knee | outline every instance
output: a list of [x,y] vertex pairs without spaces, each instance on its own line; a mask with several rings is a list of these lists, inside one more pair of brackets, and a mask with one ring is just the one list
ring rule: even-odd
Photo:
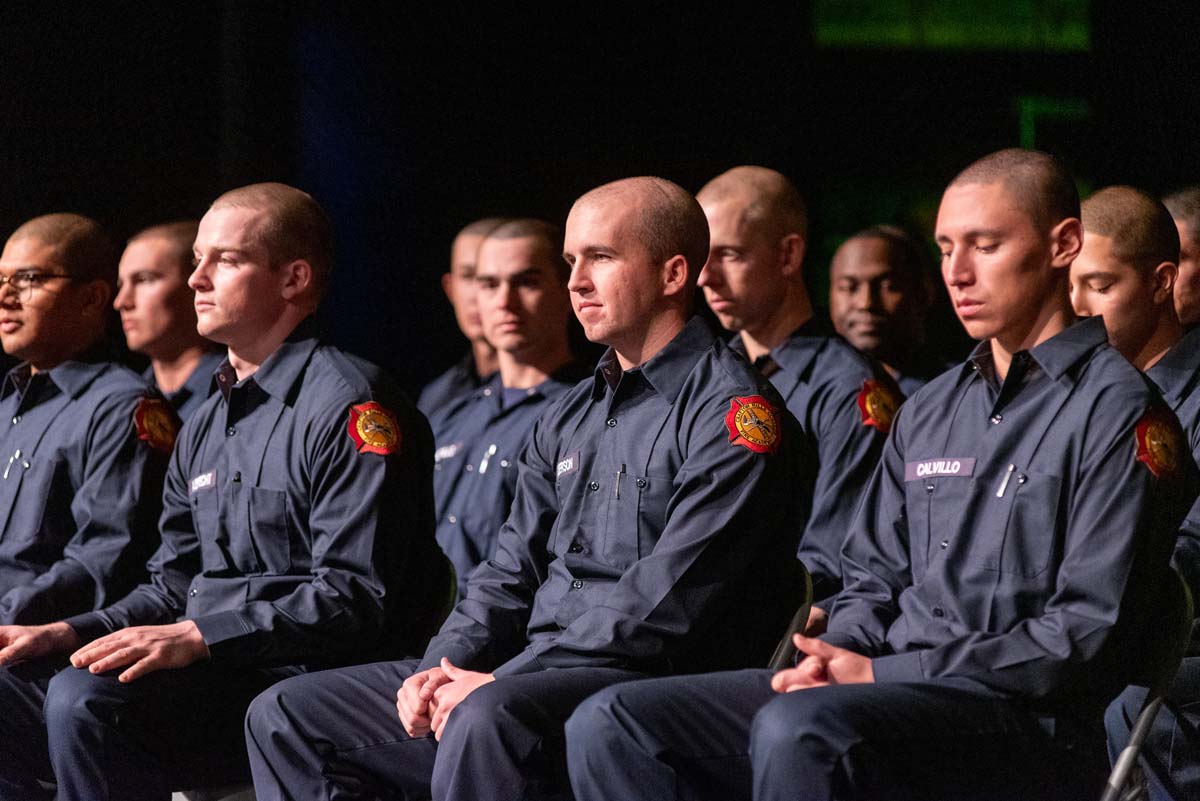
[[568,752],[571,753],[598,748],[603,748],[605,743],[610,743],[619,738],[620,729],[616,722],[614,710],[617,705],[617,695],[620,686],[612,686],[602,690],[581,703],[565,722],[565,735]]
[[116,717],[117,699],[106,691],[106,685],[117,680],[94,675],[87,671],[68,667],[58,672],[49,682],[44,703],[44,712],[48,729],[52,734],[56,732],[65,733],[81,728],[91,728],[98,724],[111,725]]
[[818,692],[799,691],[776,697],[762,707],[752,721],[750,735],[750,754],[755,762],[780,756],[792,761],[802,755],[813,755],[829,752],[827,722],[838,718],[837,710],[828,708]]
[[311,674],[292,677],[279,682],[264,690],[252,700],[247,709],[244,722],[245,731],[248,737],[259,743],[289,739],[296,736],[307,736],[313,721],[334,719],[345,711],[343,706],[325,703],[325,696],[318,680],[313,677],[321,674]]
[[1119,696],[1110,703],[1105,712],[1104,720],[1106,732],[1110,742],[1121,746],[1128,741],[1132,728],[1132,723],[1138,716],[1147,694],[1147,689],[1130,685]]

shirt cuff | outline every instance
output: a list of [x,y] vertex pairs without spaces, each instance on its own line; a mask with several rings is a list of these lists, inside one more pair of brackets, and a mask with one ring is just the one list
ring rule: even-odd
[[203,641],[208,648],[212,659],[216,660],[221,656],[222,652],[232,646],[232,642],[250,633],[250,629],[246,624],[241,615],[233,611],[224,611],[198,617],[192,619],[201,633]]
[[904,653],[889,655],[872,659],[872,667],[876,683],[921,682],[925,680],[920,658],[921,654],[919,650]]
[[499,678],[503,676],[525,674],[545,670],[530,648],[526,648],[524,651],[498,667],[493,672],[494,677]]
[[64,622],[74,630],[82,646],[112,632],[104,616],[96,612],[90,612],[67,618]]

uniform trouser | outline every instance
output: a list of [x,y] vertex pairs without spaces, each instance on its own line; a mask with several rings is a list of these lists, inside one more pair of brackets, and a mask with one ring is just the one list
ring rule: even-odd
[[946,684],[896,684],[844,685],[779,694],[770,690],[770,671],[750,670],[630,682],[603,690],[581,704],[566,725],[570,781],[578,801],[654,799],[756,799],[760,801],[843,799],[1060,799],[1098,797],[1104,774],[1102,752],[1069,750],[1047,734],[1044,725],[1017,704],[976,689]]
[[559,669],[505,677],[474,690],[451,713],[439,743],[431,736],[408,738],[399,720],[396,705],[397,691],[418,666],[416,660],[365,665],[305,675],[279,683],[253,701],[246,718],[246,738],[258,801],[336,799],[500,799],[553,798],[567,794],[562,723],[582,700],[602,687],[643,676],[630,671],[601,668]]
[[[1200,657],[1184,658],[1168,697],[1180,714],[1180,718],[1164,706],[1157,715],[1143,749],[1142,765],[1147,775],[1152,801],[1189,801],[1200,798]],[[1129,687],[1109,706],[1105,718],[1110,758],[1115,759],[1128,742],[1133,726],[1147,693],[1143,688]]]
[[[156,672],[124,685],[117,680],[118,671],[97,675],[57,663],[33,662],[0,671],[0,801],[34,801],[53,797],[63,801],[156,801],[169,798],[171,790],[246,781],[249,776],[241,724],[250,700],[269,685],[296,670],[269,671],[220,669],[209,664]],[[45,788],[57,784],[57,794]]]

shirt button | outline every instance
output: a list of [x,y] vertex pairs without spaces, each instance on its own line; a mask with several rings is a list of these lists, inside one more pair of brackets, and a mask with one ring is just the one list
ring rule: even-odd
[[492,394],[492,389],[490,388],[485,388],[482,393],[486,396],[491,396]]
[[635,483],[638,488],[645,488],[647,484],[646,479],[642,478],[638,478]]
[[949,543],[948,540],[943,540],[940,542],[940,546],[943,550],[947,548]]
[[229,426],[226,430],[227,437],[233,437],[236,433],[236,428],[233,426]]
[[501,468],[505,468],[506,469],[511,466],[510,465],[510,461],[506,459],[501,459],[500,464]]
[[576,579],[572,581],[571,586],[574,589],[580,589],[583,587],[584,583],[582,580]]
[[573,543],[569,546],[568,551],[570,553],[579,553],[583,551],[583,546],[577,543]]
[[457,518],[456,516],[452,514],[447,517],[447,521],[451,524],[456,524],[457,522]]
[[1027,475],[1023,474],[1019,474],[1017,478],[1018,484],[1022,484],[1026,483],[1028,479]]
[[21,420],[21,415],[17,415],[12,418],[12,424],[14,425],[18,424]]
[[189,594],[191,597],[195,597],[198,593],[197,589],[194,588],[190,589]]
[[926,492],[932,494],[935,490],[935,485],[932,483],[927,483],[925,486]]
[[940,607],[935,606],[932,610],[932,614],[937,618],[941,618],[945,616],[944,610]]
[[474,470],[474,465],[468,462],[465,466],[465,470],[468,472],[473,472]]
[[591,481],[588,485],[589,489],[594,492],[599,490],[599,483],[595,481]]
[[1002,421],[1003,417],[999,414],[994,414],[990,419],[990,423],[994,425],[998,424]]
[[227,378],[225,374],[223,373],[218,373],[217,378],[219,382],[223,384],[227,382]]
[[606,425],[611,428],[616,426],[617,422],[616,418],[610,418],[606,420]]

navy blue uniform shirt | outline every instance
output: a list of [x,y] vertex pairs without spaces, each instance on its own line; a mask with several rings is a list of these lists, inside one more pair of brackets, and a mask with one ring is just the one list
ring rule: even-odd
[[[179,389],[171,393],[163,393],[182,421],[186,421],[210,395],[215,389],[215,371],[225,358],[225,351],[206,351],[189,377]],[[143,378],[152,385],[157,386],[152,366],[143,372]]]
[[425,386],[418,397],[417,406],[421,412],[431,419],[438,415],[445,406],[458,401],[491,380],[494,374],[483,377],[479,376],[472,353],[469,351],[464,357]]
[[[794,553],[807,511],[812,458],[775,389],[714,335],[701,320],[695,317],[667,346],[638,368],[623,372],[611,350],[600,362],[593,377],[564,395],[538,422],[519,462],[517,492],[510,516],[502,527],[495,555],[472,573],[467,593],[428,648],[420,670],[435,666],[442,655],[458,665],[508,675],[559,667],[618,667],[656,672],[740,666],[765,662],[798,601]],[[776,411],[756,414],[770,434],[746,428],[748,437],[768,437],[778,451],[764,454],[748,448],[736,425],[755,421],[734,416],[756,398]]]
[[[1196,469],[1173,416],[1144,377],[1109,346],[1102,320],[1095,317],[1078,323],[1028,351],[1016,353],[1002,385],[993,366],[990,343],[983,342],[965,365],[934,380],[906,402],[897,418],[880,465],[866,491],[843,557],[846,585],[833,610],[825,640],[872,657],[876,682],[935,680],[944,676],[972,679],[992,689],[1028,699],[1082,696],[1091,704],[1114,695],[1129,680],[1128,652],[1107,668],[1095,662],[1130,643],[1117,618],[1145,602],[1147,576],[1160,583],[1178,524],[1197,492]],[[1150,409],[1174,434],[1174,452],[1146,451],[1140,427]]]
[[42,624],[113,603],[145,577],[145,562],[158,543],[157,522],[170,442],[161,442],[159,450],[140,437],[134,415],[143,401],[164,402],[137,374],[111,360],[100,350],[33,375],[25,363],[8,372],[0,389],[0,591],[0,624]]
[[[214,661],[232,665],[295,664],[330,665],[419,651],[428,635],[429,607],[439,605],[446,593],[444,564],[433,540],[432,441],[426,422],[375,366],[318,343],[303,325],[250,376],[240,382],[227,360],[217,371],[218,389],[183,426],[165,483],[161,546],[150,562],[151,580],[105,610],[67,620],[85,641],[126,626],[169,623],[183,616],[196,621]],[[356,410],[367,425],[394,429],[390,456],[371,449],[354,438]],[[362,417],[375,401],[395,419],[376,411]]]
[[919,348],[905,364],[897,366],[898,373],[894,378],[904,396],[909,397],[931,380],[957,364],[935,359],[926,349]]
[[[465,595],[468,576],[480,562],[492,556],[499,531],[509,513],[516,488],[518,456],[530,437],[534,424],[551,403],[580,380],[584,373],[577,365],[561,370],[537,386],[518,391],[504,389],[498,375],[433,422],[435,442],[434,494],[438,517],[437,542],[455,567],[460,597]],[[505,403],[505,396],[510,393],[517,396]]]
[[[878,420],[876,426],[866,420],[859,402],[867,382],[875,381],[888,392],[897,406],[903,398],[883,367],[832,332],[825,321],[813,317],[756,364],[778,390],[808,438],[819,459],[812,491],[812,512],[800,541],[799,556],[813,577],[815,598],[821,599],[834,593],[841,585],[839,561],[841,549],[862,492],[878,462],[890,420]],[[745,354],[740,336],[730,342],[734,349]]]

